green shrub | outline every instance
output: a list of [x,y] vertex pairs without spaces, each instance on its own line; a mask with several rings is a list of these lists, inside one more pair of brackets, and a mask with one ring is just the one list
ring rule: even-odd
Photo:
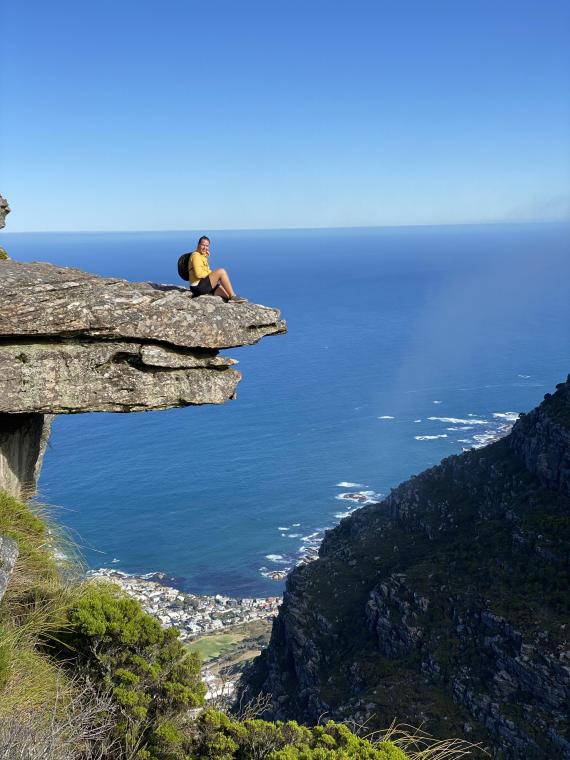
[[200,664],[196,655],[187,652],[179,640],[176,628],[163,629],[155,618],[144,611],[138,601],[128,597],[116,586],[106,583],[88,583],[80,596],[68,609],[66,626],[51,644],[58,652],[60,657],[111,694],[119,712],[116,734],[127,749],[137,746],[155,747],[155,751],[139,754],[139,757],[169,759],[177,756],[171,752],[180,738],[173,725],[165,721],[183,714],[189,708],[203,704],[205,689],[200,677]]
[[293,721],[285,723],[279,722],[272,723],[260,720],[235,721],[223,714],[210,710],[205,710],[191,727],[192,741],[187,745],[188,757],[198,760],[253,760],[260,758],[277,760],[406,760],[406,754],[390,742],[372,743],[353,734],[345,725],[329,722],[325,725],[306,728]]

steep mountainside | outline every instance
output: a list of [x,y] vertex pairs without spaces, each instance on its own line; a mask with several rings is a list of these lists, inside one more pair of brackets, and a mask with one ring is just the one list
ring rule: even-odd
[[396,717],[440,736],[456,735],[484,741],[495,758],[570,758],[570,584],[570,377],[534,411],[520,418],[509,436],[484,448],[452,457],[396,488],[385,501],[359,510],[326,535],[317,561],[296,569],[289,577],[283,605],[274,625],[270,647],[256,662],[249,679],[249,691],[272,693],[274,715],[312,721],[323,713],[336,718],[369,719],[368,727],[386,726]]

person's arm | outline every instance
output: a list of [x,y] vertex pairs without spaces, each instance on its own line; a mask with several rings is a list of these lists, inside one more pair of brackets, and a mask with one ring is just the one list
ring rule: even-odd
[[201,279],[207,276],[211,271],[208,265],[207,260],[203,255],[198,252],[194,252],[191,256],[191,266],[197,278]]

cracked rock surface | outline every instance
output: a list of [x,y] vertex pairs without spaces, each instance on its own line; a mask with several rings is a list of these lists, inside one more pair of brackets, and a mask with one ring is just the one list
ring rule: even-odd
[[[218,355],[221,349],[253,344],[264,337],[287,331],[278,310],[255,304],[225,304],[221,299],[209,296],[193,299],[188,289],[170,285],[135,283],[44,263],[22,263],[0,259],[0,489],[21,499],[34,495],[53,415],[63,413],[144,411],[199,404],[220,404],[235,397],[236,387],[241,377],[231,358]],[[0,203],[0,224],[9,207]]]
[[193,404],[222,403],[234,396],[241,374],[231,367],[233,360],[217,356],[219,349],[254,344],[265,336],[286,332],[278,310],[254,304],[224,304],[220,298],[205,296],[193,300],[188,290],[176,286],[129,282],[121,279],[105,278],[76,269],[60,267],[47,263],[0,262],[0,413],[71,413],[93,411],[138,411]]

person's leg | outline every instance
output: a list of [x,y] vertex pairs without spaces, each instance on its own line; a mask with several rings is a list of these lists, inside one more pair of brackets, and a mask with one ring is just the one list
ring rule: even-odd
[[215,270],[209,274],[210,282],[213,288],[220,286],[225,290],[229,297],[235,296],[235,292],[225,269],[221,268]]
[[227,292],[222,286],[218,286],[213,292],[213,295],[218,296],[226,300],[229,298],[229,294]]

